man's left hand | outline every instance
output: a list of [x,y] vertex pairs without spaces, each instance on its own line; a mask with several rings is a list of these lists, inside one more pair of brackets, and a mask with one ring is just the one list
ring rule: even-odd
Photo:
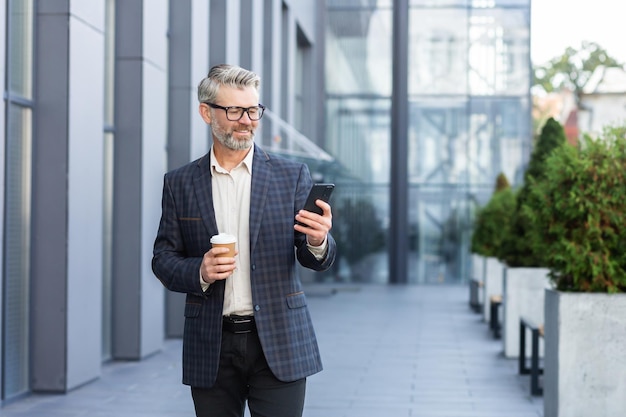
[[315,204],[323,210],[322,216],[306,210],[300,210],[294,219],[298,222],[294,225],[294,229],[307,235],[307,241],[312,246],[321,246],[332,227],[332,217],[331,206],[322,200],[318,199]]

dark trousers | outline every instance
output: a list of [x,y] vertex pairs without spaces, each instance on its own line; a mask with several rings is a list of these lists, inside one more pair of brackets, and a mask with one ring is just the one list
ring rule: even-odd
[[258,336],[256,331],[239,334],[223,331],[220,361],[218,375],[215,385],[208,389],[191,387],[191,391],[197,417],[243,417],[246,400],[252,417],[301,417],[303,412],[305,393],[306,379],[288,382],[279,381],[270,370],[264,357]]

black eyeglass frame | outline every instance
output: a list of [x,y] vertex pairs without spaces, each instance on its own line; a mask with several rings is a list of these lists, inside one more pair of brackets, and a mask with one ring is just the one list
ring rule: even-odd
[[[257,121],[261,119],[264,113],[266,107],[260,103],[256,106],[246,107],[248,108],[237,106],[223,106],[210,102],[202,102],[212,108],[224,110],[227,118],[230,121],[239,121],[243,116],[245,112],[249,119],[253,121]],[[229,110],[236,109],[242,110],[241,114],[238,118],[234,119],[229,117]],[[250,115],[249,111],[256,108],[259,112],[258,118],[254,118]]]

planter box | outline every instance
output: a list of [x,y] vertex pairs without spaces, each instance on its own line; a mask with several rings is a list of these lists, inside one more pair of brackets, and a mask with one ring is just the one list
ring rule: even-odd
[[469,295],[469,303],[471,308],[477,312],[482,312],[483,301],[483,294],[482,290],[485,266],[486,262],[484,257],[479,255],[473,254],[472,257],[472,274],[470,278],[469,287],[470,294]]
[[626,294],[566,293],[546,289],[545,298],[545,330],[544,387],[544,416],[549,417],[626,416],[626,402],[624,398],[626,391]]
[[[503,343],[504,353],[507,358],[514,358],[519,357],[519,335],[520,317],[525,317],[538,324],[544,324],[544,294],[546,289],[551,288],[551,284],[548,277],[549,269],[545,268],[519,267],[513,268],[505,266],[504,275],[503,304]],[[530,353],[531,347],[530,336],[528,337],[526,351]]]
[[486,258],[486,263],[483,282],[484,282],[483,291],[483,316],[485,321],[489,324],[490,316],[490,297],[493,295],[502,295],[503,287],[503,272],[504,266],[497,258],[491,257]]

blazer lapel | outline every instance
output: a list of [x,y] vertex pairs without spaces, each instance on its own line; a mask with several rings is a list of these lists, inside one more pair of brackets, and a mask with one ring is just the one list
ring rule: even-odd
[[210,156],[208,152],[205,157],[198,162],[198,173],[194,180],[194,188],[201,216],[205,225],[208,234],[213,233],[210,231],[217,231],[217,224],[214,209],[212,202],[212,179],[210,163]]
[[252,172],[251,197],[249,219],[250,245],[250,251],[253,253],[259,234],[261,221],[267,198],[271,176],[271,164],[269,156],[259,147],[255,145]]

